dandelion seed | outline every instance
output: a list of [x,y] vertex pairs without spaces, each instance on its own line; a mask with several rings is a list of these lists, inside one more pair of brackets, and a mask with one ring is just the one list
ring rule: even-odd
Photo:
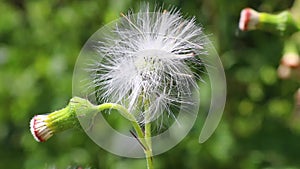
[[170,107],[171,105],[190,104],[195,104],[186,98],[191,98],[193,92],[192,88],[197,87],[196,81],[198,77],[192,71],[189,63],[196,65],[201,65],[199,55],[204,54],[204,35],[201,28],[195,24],[195,18],[184,19],[178,10],[174,10],[166,11],[150,12],[148,5],[136,14],[131,14],[123,15],[122,19],[113,26],[113,31],[97,43],[96,47],[99,60],[96,60],[88,70],[91,75],[92,81],[89,85],[96,90],[97,98],[102,102],[111,102],[120,104],[127,108],[138,120],[141,124],[157,119],[164,111],[172,116],[174,112]]

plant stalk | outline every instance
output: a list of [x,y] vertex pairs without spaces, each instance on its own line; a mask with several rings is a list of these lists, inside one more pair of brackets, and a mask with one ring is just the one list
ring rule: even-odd
[[147,164],[147,169],[153,169],[153,166],[152,149],[151,132],[151,122],[149,117],[149,113],[146,113],[145,122],[145,139],[147,146],[147,150],[146,148],[145,153]]

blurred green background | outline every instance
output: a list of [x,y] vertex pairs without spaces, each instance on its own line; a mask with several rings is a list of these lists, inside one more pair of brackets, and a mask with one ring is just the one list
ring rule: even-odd
[[[29,121],[36,114],[43,114],[64,107],[72,96],[72,71],[78,55],[85,42],[95,31],[105,24],[119,17],[120,12],[126,13],[129,8],[138,9],[140,2],[136,0],[105,0],[91,1],[69,0],[35,1],[15,0],[0,0],[0,147],[0,168],[14,169],[67,168],[78,168],[121,169],[140,169],[145,168],[145,159],[130,159],[118,157],[102,149],[95,144],[81,130],[70,130],[58,134],[45,143],[37,143],[30,134]],[[263,11],[274,12],[286,9],[292,5],[293,1],[269,0],[258,1],[246,0],[165,0],[157,0],[155,4],[173,5],[181,9],[186,16],[196,16],[197,20],[205,28],[205,32],[209,34],[222,60],[227,77],[228,89],[226,108],[221,123],[212,137],[202,145],[198,143],[201,126],[196,124],[190,133],[181,143],[171,150],[154,158],[154,164],[157,169],[293,169],[300,168],[300,116],[294,110],[294,94],[299,85],[299,80],[282,80],[277,77],[277,68],[282,54],[283,38],[272,34],[256,31],[243,33],[238,31],[238,23],[240,11],[245,7],[250,7]]]

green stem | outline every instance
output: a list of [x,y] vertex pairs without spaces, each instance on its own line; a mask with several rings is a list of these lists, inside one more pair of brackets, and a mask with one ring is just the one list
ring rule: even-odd
[[151,133],[151,124],[150,113],[148,112],[146,112],[145,117],[145,140],[147,145],[147,149],[145,151],[146,158],[147,164],[147,169],[153,169],[153,160],[152,156],[153,156],[152,152],[152,148]]
[[145,152],[147,164],[147,169],[153,169],[153,164],[152,151],[147,151]]
[[145,125],[145,140],[147,145],[147,149],[145,151],[146,158],[147,164],[147,169],[153,169],[153,161],[152,154],[153,156],[152,152],[152,148],[151,133],[151,122],[146,122]]
[[139,140],[146,148],[147,144],[144,139],[144,134],[142,130],[135,117],[130,113],[129,113],[127,109],[121,105],[113,103],[105,103],[98,106],[97,107],[98,110],[101,111],[105,110],[106,109],[114,109],[119,111],[121,115],[122,115],[128,119],[129,120],[130,120],[133,127],[136,132],[138,137],[139,137]]
[[293,39],[291,38],[290,38],[285,41],[284,46],[283,53],[285,54],[289,53],[293,53],[297,55],[298,55],[298,52],[297,45]]
[[148,112],[145,118],[145,135],[143,132],[135,117],[130,113],[128,111],[126,108],[118,104],[110,103],[105,103],[98,106],[97,105],[97,110],[102,111],[106,109],[114,109],[118,110],[121,114],[122,115],[131,121],[132,125],[134,128],[137,134],[140,139],[139,140],[145,149],[144,151],[145,153],[147,165],[147,169],[153,169],[153,160],[152,155],[153,157],[152,151],[151,132],[151,123],[148,116]]
[[300,0],[295,0],[293,5],[290,10],[291,12],[291,13],[297,22],[300,22]]

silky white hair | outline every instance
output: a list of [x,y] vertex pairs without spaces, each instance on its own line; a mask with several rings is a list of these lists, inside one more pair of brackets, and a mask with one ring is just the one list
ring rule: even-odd
[[171,107],[178,107],[184,104],[195,104],[188,98],[192,97],[193,89],[198,89],[197,78],[190,65],[201,65],[201,60],[198,55],[205,53],[204,46],[204,35],[201,27],[195,24],[195,18],[188,19],[184,19],[180,12],[174,8],[169,11],[163,11],[160,9],[155,12],[149,12],[149,5],[144,5],[138,13],[125,15],[111,26],[112,31],[101,38],[102,40],[98,41],[96,46],[98,58],[91,66],[89,70],[92,80],[92,86],[95,90],[98,99],[102,102],[112,102],[120,104],[126,107],[138,120],[141,124],[152,121],[165,112],[169,115],[173,116],[176,109]]

